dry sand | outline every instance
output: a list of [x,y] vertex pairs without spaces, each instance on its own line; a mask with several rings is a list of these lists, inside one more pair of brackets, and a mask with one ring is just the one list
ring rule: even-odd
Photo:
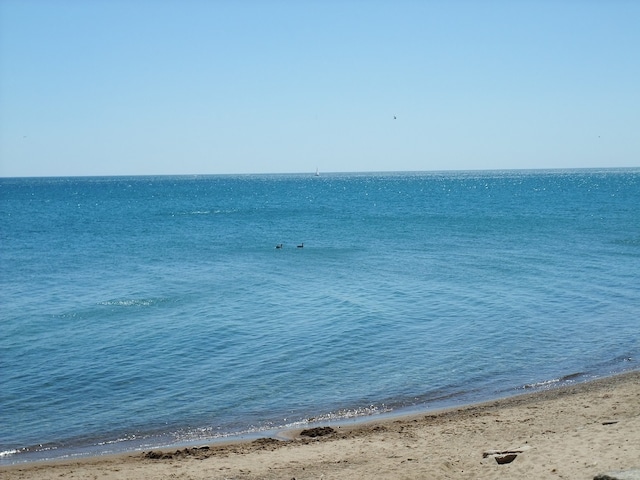
[[[212,444],[206,449],[143,453],[137,452],[118,456],[22,465],[0,468],[0,477],[6,480],[27,479],[326,479],[590,479],[602,472],[640,468],[640,372],[631,372],[596,381],[439,412],[385,419],[347,426],[333,426],[333,433],[313,438],[301,436],[299,432],[289,432],[291,441],[268,439],[224,445]],[[516,455],[511,463],[499,464],[489,451],[513,451]]]

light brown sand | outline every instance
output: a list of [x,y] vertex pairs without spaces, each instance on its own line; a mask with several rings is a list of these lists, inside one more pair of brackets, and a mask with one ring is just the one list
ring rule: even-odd
[[[44,464],[17,465],[0,469],[0,477],[7,480],[22,479],[326,479],[590,479],[600,472],[640,468],[640,371],[573,386],[500,400],[442,412],[387,419],[351,426],[334,427],[335,432],[315,439],[301,437],[298,432],[291,432],[292,441],[265,440],[224,445],[211,445],[209,449],[165,452],[169,458],[151,459],[141,453]],[[522,450],[511,463],[499,465],[493,456],[482,456],[490,450]]]

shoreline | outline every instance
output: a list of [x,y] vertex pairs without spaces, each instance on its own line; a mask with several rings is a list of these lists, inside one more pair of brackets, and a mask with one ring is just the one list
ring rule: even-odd
[[[304,436],[303,428],[278,431],[276,436],[201,443],[205,447],[166,448],[101,456],[20,463],[0,467],[0,474],[8,480],[32,478],[46,480],[62,476],[141,479],[146,478],[298,478],[399,478],[514,478],[553,477],[564,478],[591,478],[601,472],[640,467],[640,370],[633,370],[585,382],[516,395],[469,405],[411,413],[368,418],[346,423],[326,423],[330,428],[318,428]],[[517,452],[511,463],[497,464],[495,452]]]
[[115,443],[115,449],[107,450],[100,448],[103,443],[93,444],[83,447],[66,446],[59,450],[55,448],[52,456],[45,457],[47,450],[30,452],[26,454],[19,453],[14,463],[10,461],[12,454],[0,462],[0,468],[21,465],[42,464],[63,461],[75,461],[114,457],[153,450],[171,450],[197,447],[203,445],[220,445],[246,443],[265,438],[273,437],[282,440],[291,440],[291,433],[324,425],[354,428],[372,422],[377,423],[399,418],[404,418],[459,409],[506,399],[534,394],[614,377],[634,370],[610,372],[607,376],[590,376],[585,373],[580,373],[565,375],[555,379],[533,384],[525,384],[494,392],[493,396],[489,394],[468,396],[463,392],[441,398],[437,397],[428,402],[420,402],[411,406],[406,405],[396,409],[391,408],[380,412],[350,416],[343,416],[324,415],[269,428],[228,433],[218,436],[187,439],[182,440],[172,439],[162,440],[162,434],[158,434],[155,441],[142,445],[133,440]]

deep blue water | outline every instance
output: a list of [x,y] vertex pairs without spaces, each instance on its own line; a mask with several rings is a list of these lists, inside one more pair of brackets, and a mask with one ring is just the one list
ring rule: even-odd
[[0,179],[0,463],[164,445],[303,424],[312,418],[326,421],[412,408],[429,408],[511,395],[525,390],[640,368],[640,169],[616,170],[532,171],[297,175]]

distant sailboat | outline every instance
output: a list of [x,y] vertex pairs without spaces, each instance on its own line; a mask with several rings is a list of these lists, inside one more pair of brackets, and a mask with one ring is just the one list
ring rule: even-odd
[[318,177],[316,176],[320,176],[318,168],[316,168],[315,176]]

